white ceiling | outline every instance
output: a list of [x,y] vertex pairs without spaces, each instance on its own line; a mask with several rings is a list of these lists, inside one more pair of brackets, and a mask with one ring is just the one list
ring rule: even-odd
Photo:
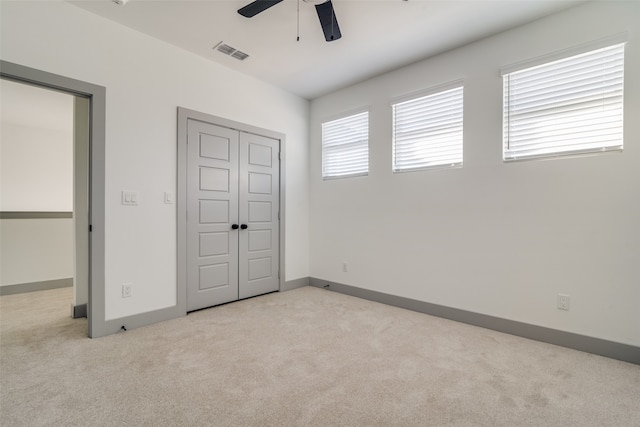
[[[312,4],[296,0],[285,0],[253,18],[245,18],[235,11],[252,0],[131,0],[124,6],[117,5],[110,0],[69,1],[77,6],[241,72],[273,84],[307,99],[312,99],[332,91],[445,51],[523,24],[576,5],[585,0],[407,0],[332,0],[343,39],[327,43],[324,39],[315,8]],[[239,61],[212,49],[220,40],[250,55],[245,61]],[[300,41],[296,41],[298,4],[300,20]]]

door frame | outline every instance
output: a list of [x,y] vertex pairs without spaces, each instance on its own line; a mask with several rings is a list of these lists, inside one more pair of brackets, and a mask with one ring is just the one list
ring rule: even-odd
[[105,164],[106,88],[104,87],[5,61],[0,59],[0,78],[47,89],[53,90],[88,99],[89,103],[89,139],[88,143],[89,155],[89,171],[88,204],[89,210],[88,219],[90,228],[88,246],[89,250],[88,265],[89,272],[87,316],[88,322],[88,336],[92,338],[106,335],[105,306]]
[[285,158],[285,134],[212,115],[181,107],[178,107],[177,142],[177,211],[177,304],[180,310],[187,313],[187,183],[188,153],[187,154],[188,120],[195,120],[243,132],[271,138],[279,141],[280,156],[279,181],[279,221],[279,291],[284,290],[285,276],[285,226],[286,222],[285,207]]

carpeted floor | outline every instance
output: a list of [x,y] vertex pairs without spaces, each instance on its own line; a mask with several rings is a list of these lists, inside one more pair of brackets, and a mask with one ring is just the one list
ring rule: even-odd
[[470,426],[640,426],[640,366],[508,335],[310,287],[285,292],[272,294],[190,314],[186,317],[93,340],[86,338],[86,320],[69,318],[70,288],[0,297],[0,425],[8,426]]

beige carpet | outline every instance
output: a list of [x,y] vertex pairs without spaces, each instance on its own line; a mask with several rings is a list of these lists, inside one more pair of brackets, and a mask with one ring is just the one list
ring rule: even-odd
[[69,319],[70,288],[1,297],[0,374],[0,424],[5,426],[386,426],[640,426],[640,366],[566,349],[317,289],[308,287],[277,293],[202,311],[178,319],[93,340],[86,338],[86,319]]

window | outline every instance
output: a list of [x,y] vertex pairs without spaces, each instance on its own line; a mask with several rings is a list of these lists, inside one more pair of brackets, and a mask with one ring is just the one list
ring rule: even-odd
[[458,87],[429,95],[393,104],[393,172],[421,169],[437,166],[452,166],[461,165],[463,161],[463,87]]
[[322,128],[323,178],[328,178],[364,175],[368,175],[368,131],[369,113],[366,111],[338,119],[323,123]]
[[621,150],[623,146],[623,98],[624,44],[618,44],[532,67],[503,74],[504,93],[503,124],[503,160],[542,157],[610,150]]

